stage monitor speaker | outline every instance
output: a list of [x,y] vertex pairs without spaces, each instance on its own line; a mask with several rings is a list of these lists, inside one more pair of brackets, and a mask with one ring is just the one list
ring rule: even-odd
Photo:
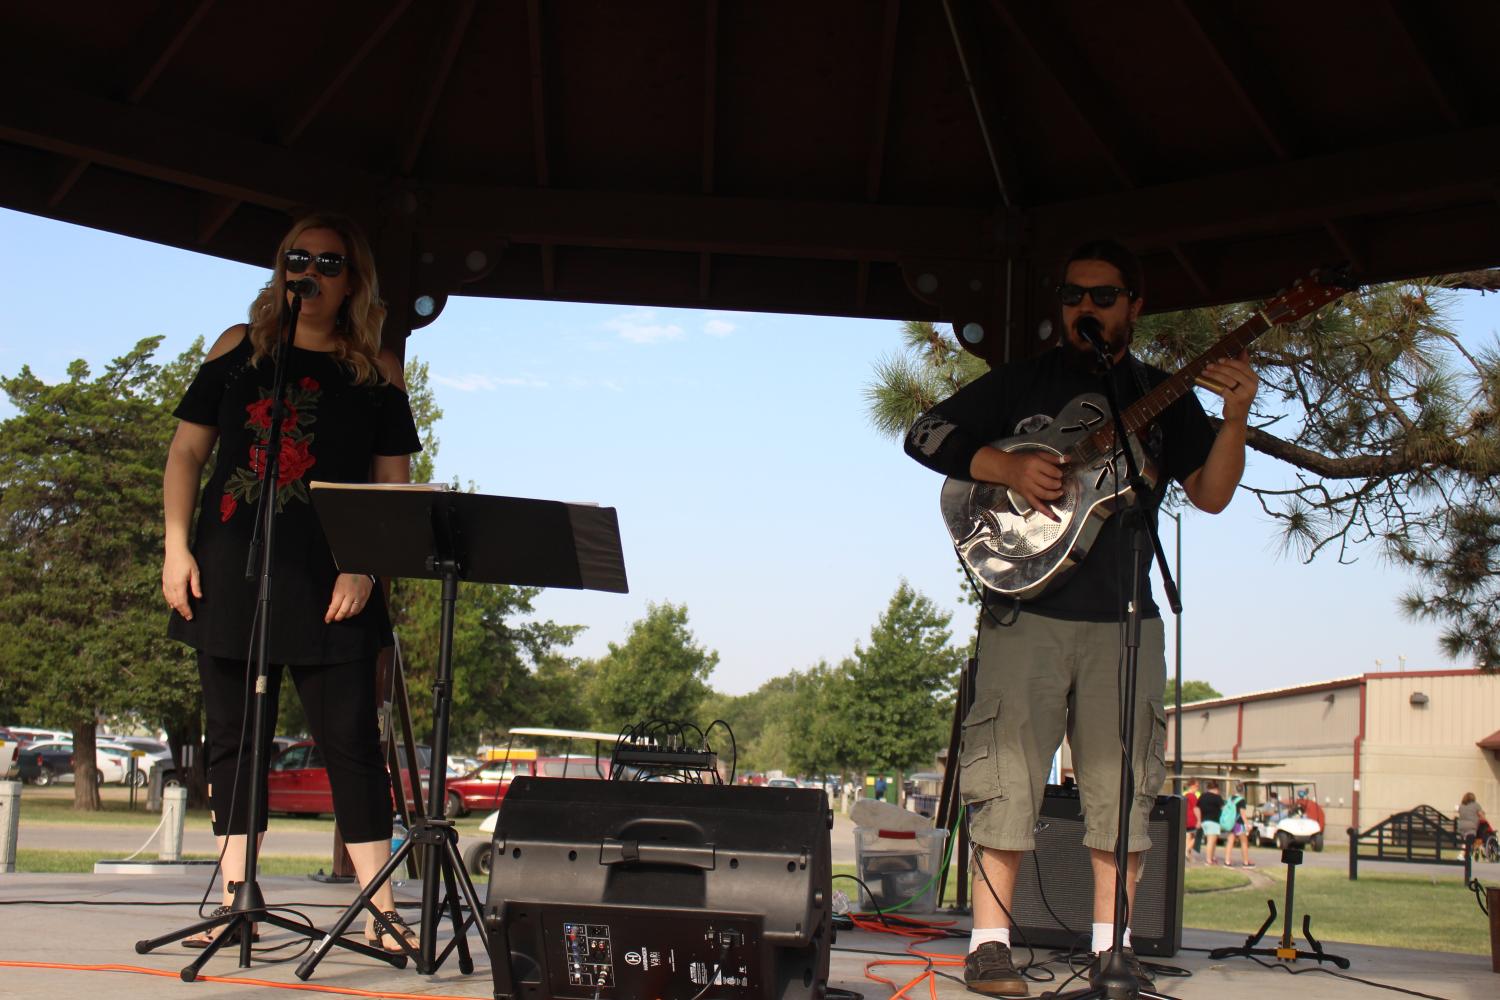
[[826,991],[831,943],[831,811],[821,790],[658,782],[635,782],[521,777],[512,782],[499,810],[486,914],[497,1000],[631,1000],[654,997],[693,997],[713,981],[747,1000],[820,1000]]
[[[1032,946],[1089,950],[1092,924],[1093,881],[1089,849],[1083,845],[1083,817],[1076,787],[1048,785],[1035,834],[1036,850],[1021,860],[1012,908],[1013,923],[1021,932],[1013,937],[1013,946],[1028,941]],[[1183,832],[1183,800],[1175,796],[1157,796],[1149,817],[1148,832],[1153,845],[1146,855],[1131,922],[1133,947],[1139,955],[1172,956],[1181,946],[1185,838]],[[977,878],[972,891],[976,893],[988,891]]]

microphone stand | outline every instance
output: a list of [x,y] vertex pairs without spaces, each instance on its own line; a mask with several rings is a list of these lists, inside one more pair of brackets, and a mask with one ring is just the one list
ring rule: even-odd
[[[292,920],[268,909],[257,881],[259,848],[257,830],[266,811],[265,787],[260,778],[266,759],[270,717],[266,706],[268,689],[272,564],[277,488],[285,406],[283,398],[287,364],[301,308],[302,296],[294,292],[284,337],[277,348],[272,390],[271,424],[264,458],[256,522],[246,569],[246,579],[259,578],[254,646],[255,674],[253,693],[250,786],[246,822],[245,874],[234,890],[230,912],[178,929],[160,937],[136,942],[136,952],[143,955],[162,945],[216,928],[222,928],[196,959],[178,973],[184,982],[194,982],[202,968],[226,943],[238,939],[240,968],[251,966],[254,925],[258,920],[313,940],[324,937],[323,932],[307,923]],[[342,937],[332,943],[403,968],[407,959]]]
[[1174,614],[1182,610],[1176,585],[1168,571],[1154,521],[1147,515],[1144,500],[1151,489],[1135,459],[1133,447],[1125,427],[1114,373],[1114,361],[1097,333],[1078,331],[1092,345],[1102,365],[1104,389],[1112,412],[1115,437],[1113,445],[1123,455],[1127,472],[1126,481],[1130,489],[1119,512],[1132,538],[1131,590],[1127,607],[1125,637],[1125,679],[1122,696],[1123,729],[1115,858],[1115,891],[1112,942],[1109,954],[1099,956],[1087,989],[1049,995],[1056,1000],[1140,1000],[1170,1000],[1142,989],[1123,956],[1125,920],[1129,910],[1129,822],[1134,794],[1133,765],[1142,583],[1141,564],[1148,536],[1155,542],[1155,550]]

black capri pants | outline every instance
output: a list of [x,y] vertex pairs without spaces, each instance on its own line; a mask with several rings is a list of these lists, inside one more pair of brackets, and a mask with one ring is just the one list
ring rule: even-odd
[[[354,844],[391,839],[393,804],[390,779],[380,744],[375,695],[375,656],[349,662],[289,667],[313,737],[321,751],[329,778],[337,824],[345,842]],[[205,704],[207,759],[213,832],[218,836],[243,833],[247,828],[252,753],[250,737],[251,713],[246,708],[255,668],[244,661],[199,653],[198,664]],[[275,730],[283,666],[269,665],[265,721],[267,757],[258,780],[262,796],[266,793],[272,735]],[[267,829],[263,811],[257,832]]]

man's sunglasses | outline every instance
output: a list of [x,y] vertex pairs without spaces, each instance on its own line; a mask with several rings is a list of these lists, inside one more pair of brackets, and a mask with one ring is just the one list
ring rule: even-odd
[[283,261],[286,272],[294,274],[303,274],[311,264],[316,268],[317,272],[326,277],[333,278],[342,273],[346,262],[345,254],[326,252],[314,256],[304,249],[291,249],[284,254]]
[[1080,304],[1086,292],[1097,307],[1103,309],[1111,308],[1122,293],[1131,299],[1135,296],[1127,289],[1119,286],[1105,285],[1087,287],[1065,282],[1057,287],[1056,294],[1060,303],[1066,306],[1076,306]]

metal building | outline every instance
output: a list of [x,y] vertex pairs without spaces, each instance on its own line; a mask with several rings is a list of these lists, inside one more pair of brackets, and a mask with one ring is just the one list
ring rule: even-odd
[[[1471,669],[1369,673],[1320,682],[1186,704],[1182,709],[1182,749],[1186,768],[1195,760],[1249,760],[1282,762],[1285,776],[1315,780],[1326,812],[1328,840],[1344,841],[1347,827],[1368,828],[1393,813],[1426,803],[1451,816],[1464,793],[1472,790],[1491,815],[1500,815],[1500,675]],[[1175,756],[1173,707],[1167,706],[1168,761]]]

